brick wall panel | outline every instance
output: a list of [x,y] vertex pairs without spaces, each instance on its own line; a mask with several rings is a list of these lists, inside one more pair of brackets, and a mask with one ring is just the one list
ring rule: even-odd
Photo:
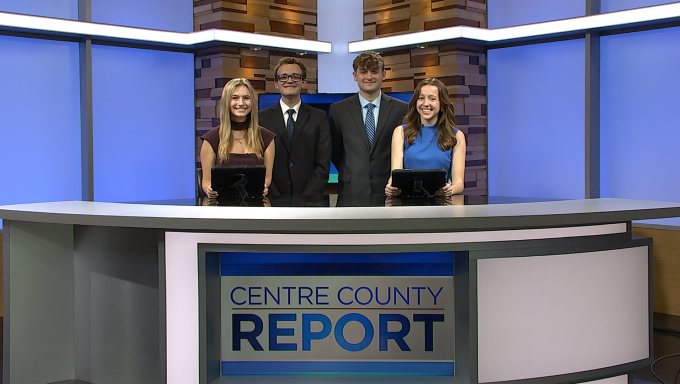
[[439,52],[439,48],[437,45],[429,46],[424,45],[418,48],[414,48],[410,50],[411,57],[421,55],[438,54]]
[[392,66],[398,64],[408,64],[410,68],[410,59],[411,55],[409,54],[402,54],[400,55],[388,56],[384,56],[385,64],[387,66]]
[[376,23],[376,36],[392,35],[401,32],[409,32],[409,27],[410,19],[404,19],[402,20],[392,21],[381,23]]
[[464,114],[467,115],[481,115],[481,104],[470,104],[466,103],[464,109]]
[[392,5],[392,0],[364,0],[364,9],[367,10],[372,10],[380,7]]
[[201,13],[212,12],[212,5],[210,4],[204,4],[206,5],[198,6],[194,7],[194,15],[200,14]]
[[428,1],[413,1],[410,5],[410,12],[411,16],[414,16],[422,14],[429,13],[431,7]]
[[431,9],[433,12],[445,9],[458,8],[466,8],[466,0],[440,0],[436,1],[431,1]]
[[465,84],[470,85],[482,86],[486,86],[487,84],[487,76],[485,75],[473,74],[466,74],[465,77]]
[[487,9],[486,4],[479,2],[467,0],[466,5],[468,8],[469,9],[475,9],[484,12],[486,12]]
[[450,52],[445,52],[440,55],[440,63],[443,65],[459,64],[464,65],[470,65],[470,56],[462,54],[453,54]]
[[219,21],[223,20],[221,13],[215,13],[211,12],[206,14],[194,15],[194,24],[198,23],[200,25],[217,21]]
[[404,5],[398,4],[398,6],[389,8],[383,11],[377,11],[374,13],[367,13],[364,19],[364,23],[375,23],[386,22],[391,20],[400,19],[409,19],[411,15],[411,10],[408,4]]
[[317,18],[315,13],[313,14],[308,14],[303,11],[291,11],[272,7],[270,10],[269,17],[271,20],[288,21],[292,21],[305,24],[304,23],[316,25]]
[[249,7],[246,3],[223,1],[222,2],[213,4],[213,11],[218,10],[226,10],[234,12],[243,13],[247,13]]

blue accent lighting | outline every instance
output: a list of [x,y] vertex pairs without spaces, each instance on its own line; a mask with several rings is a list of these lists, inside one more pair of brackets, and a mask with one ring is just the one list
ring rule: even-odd
[[360,375],[419,376],[454,376],[454,362],[348,362],[340,361],[318,362],[296,361],[272,361],[230,362],[222,361],[222,375],[300,375],[349,376]]
[[142,28],[164,30],[180,32],[191,32],[195,29],[193,24],[194,4],[193,0],[91,0],[91,13],[93,22]]
[[191,198],[195,195],[194,79],[193,74],[194,56],[188,53],[157,51],[97,45],[92,47],[93,75],[94,171],[95,201],[120,202]]
[[488,28],[493,29],[535,23],[585,16],[586,0],[487,0],[487,10]]
[[453,276],[453,252],[414,252],[392,253],[270,253],[245,252],[221,252],[221,276],[350,276],[354,275],[367,276]]
[[4,12],[17,13],[36,16],[49,17],[65,19],[78,20],[78,0],[2,0],[0,3],[0,12]]
[[[608,197],[672,202],[680,202],[680,178],[676,175],[680,165],[677,144],[680,140],[680,118],[677,111],[680,98],[680,72],[677,67],[680,60],[680,27],[662,29],[608,36],[602,36],[601,42],[601,197]],[[680,218],[644,221],[652,224],[680,225]]]
[[78,43],[5,36],[0,36],[0,155],[0,205],[81,199],[81,141],[80,132],[79,48]]
[[566,41],[489,50],[488,59],[488,190],[489,196],[503,196],[562,199],[582,199],[585,195],[585,90],[585,41],[580,39]]
[[603,13],[612,12],[631,9],[672,3],[678,0],[601,0],[601,12]]

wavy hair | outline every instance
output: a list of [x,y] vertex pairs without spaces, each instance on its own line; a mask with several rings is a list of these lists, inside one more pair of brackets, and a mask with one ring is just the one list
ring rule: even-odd
[[249,123],[246,133],[246,146],[253,150],[258,159],[263,159],[262,133],[259,126],[257,109],[258,103],[258,96],[251,84],[246,78],[236,78],[231,80],[224,86],[220,102],[220,120],[219,141],[217,157],[219,162],[227,160],[234,144],[231,126],[231,120],[230,103],[232,95],[237,87],[243,85],[248,88],[252,102],[252,107],[247,119]]
[[377,52],[371,51],[365,51],[358,55],[353,61],[353,68],[355,72],[360,68],[365,68],[369,70],[375,69],[379,69],[381,71],[385,70],[385,62],[381,55]]
[[421,118],[417,108],[417,102],[423,87],[428,85],[432,85],[438,87],[438,95],[440,103],[440,110],[438,114],[437,124],[438,144],[442,150],[452,149],[457,143],[454,132],[455,124],[455,118],[453,105],[450,100],[448,92],[445,85],[439,80],[435,78],[425,78],[417,86],[411,99],[408,106],[408,111],[402,123],[405,125],[404,134],[406,141],[410,146],[414,142],[421,129]]

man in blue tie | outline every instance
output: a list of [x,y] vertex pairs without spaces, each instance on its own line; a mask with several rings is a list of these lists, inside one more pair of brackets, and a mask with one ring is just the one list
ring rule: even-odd
[[327,115],[324,111],[312,107],[302,102],[300,96],[302,89],[306,83],[306,67],[302,61],[293,57],[283,57],[277,64],[274,71],[275,88],[282,94],[278,103],[259,112],[259,124],[275,133],[275,157],[272,175],[272,182],[269,188],[269,196],[286,195],[323,195],[329,176],[331,146]]
[[390,175],[390,162],[392,131],[402,122],[409,104],[381,93],[381,86],[386,75],[384,59],[377,52],[365,52],[356,57],[353,63],[353,75],[360,91],[355,95],[331,105],[329,113],[329,119],[332,141],[332,160],[338,171],[338,193],[359,197],[382,194]]

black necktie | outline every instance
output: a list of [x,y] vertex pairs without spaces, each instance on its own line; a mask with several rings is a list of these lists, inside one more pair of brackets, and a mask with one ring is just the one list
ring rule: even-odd
[[288,113],[287,128],[289,142],[292,142],[293,130],[294,132],[295,125],[295,121],[293,117],[294,113],[295,115],[295,110],[291,108],[286,112]]

